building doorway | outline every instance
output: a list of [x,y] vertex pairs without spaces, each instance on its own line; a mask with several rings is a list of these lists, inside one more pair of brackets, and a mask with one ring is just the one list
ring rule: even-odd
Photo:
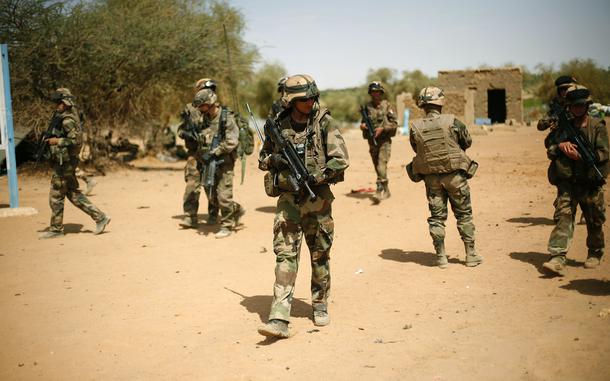
[[491,119],[492,124],[495,123],[504,123],[506,120],[507,109],[506,108],[506,89],[490,89],[487,91],[488,99],[488,118]]

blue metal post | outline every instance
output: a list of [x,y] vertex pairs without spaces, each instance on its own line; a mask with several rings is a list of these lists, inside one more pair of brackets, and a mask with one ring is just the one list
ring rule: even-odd
[[16,166],[15,148],[13,123],[12,105],[10,87],[9,62],[8,49],[7,44],[0,44],[0,48],[2,60],[2,69],[4,89],[5,107],[4,113],[6,117],[7,129],[6,156],[7,170],[9,182],[10,207],[15,208],[19,207],[19,201],[17,177]]

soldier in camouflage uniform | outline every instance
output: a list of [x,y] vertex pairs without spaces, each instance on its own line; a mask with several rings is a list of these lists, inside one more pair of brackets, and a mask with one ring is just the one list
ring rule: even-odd
[[284,98],[287,108],[276,117],[281,134],[293,144],[311,176],[309,182],[316,197],[313,201],[304,190],[296,193],[288,180],[290,173],[285,158],[267,136],[259,157],[259,168],[268,172],[265,177],[266,192],[272,196],[279,196],[273,230],[274,234],[273,245],[276,258],[274,294],[268,323],[258,330],[262,335],[282,338],[289,337],[288,326],[301,247],[303,238],[309,249],[312,269],[311,289],[314,325],[324,326],[330,323],[327,301],[330,289],[329,255],[333,239],[334,225],[331,208],[334,197],[329,185],[343,180],[343,174],[349,163],[347,149],[336,122],[332,119],[328,110],[318,107],[319,91],[313,78],[307,75],[294,75],[286,80]]
[[553,134],[547,152],[552,164],[549,178],[557,185],[558,191],[555,206],[554,220],[556,224],[549,238],[548,249],[552,258],[542,266],[558,275],[565,276],[566,266],[566,255],[573,236],[576,209],[579,204],[584,214],[587,227],[587,238],[588,256],[584,264],[585,268],[596,268],[599,264],[605,249],[603,226],[606,219],[603,186],[607,172],[609,153],[608,134],[604,120],[589,116],[587,112],[591,101],[589,90],[580,85],[573,85],[566,91],[566,99],[572,124],[589,142],[596,158],[596,163],[603,176],[601,180],[595,177],[593,169],[584,162],[575,144],[570,141],[561,125],[557,126],[557,131]]
[[374,137],[377,144],[374,143],[373,137],[369,135],[364,119],[361,122],[360,128],[363,134],[363,138],[368,140],[369,150],[377,176],[376,183],[376,192],[372,197],[373,202],[377,204],[382,200],[390,197],[390,192],[388,184],[387,167],[391,154],[391,139],[396,133],[397,128],[396,113],[392,104],[383,98],[385,90],[381,82],[373,81],[368,85],[368,92],[371,97],[371,101],[364,106],[368,109],[368,114],[374,129]]
[[[216,234],[215,238],[223,238],[228,237],[239,223],[240,218],[245,214],[244,208],[233,200],[233,189],[234,165],[237,158],[237,150],[239,135],[239,129],[232,112],[218,103],[216,94],[210,89],[204,89],[197,92],[192,105],[200,111],[204,118],[203,127],[199,135],[198,143],[201,154],[202,170],[203,177],[207,177],[212,161],[221,161],[217,168],[213,183],[209,188],[204,187],[210,205],[220,211],[221,216],[220,220],[221,228]],[[215,148],[213,144],[214,137],[219,137],[219,143]]]
[[279,94],[279,98],[274,101],[268,113],[268,118],[273,119],[280,113],[285,109],[285,105],[283,102],[283,96],[285,83],[288,77],[283,77],[278,81],[277,88],[277,93]]
[[[555,79],[555,83],[557,94],[551,101],[548,106],[547,116],[539,120],[537,124],[537,128],[540,132],[551,128],[550,135],[556,127],[558,118],[557,111],[559,110],[563,110],[567,107],[565,97],[567,89],[571,86],[578,83],[574,77],[563,75]],[[548,145],[545,139],[545,145],[548,149]]]
[[[203,126],[203,116],[196,107],[189,102],[181,114],[182,122],[178,129],[178,135],[185,141],[185,145],[188,151],[188,157],[186,162],[184,176],[186,184],[185,191],[183,197],[183,210],[186,215],[179,225],[185,228],[196,228],[198,223],[197,215],[199,206],[199,201],[201,190],[201,179],[203,164],[198,140],[198,136]],[[216,91],[216,82],[208,78],[202,78],[196,82],[195,86],[196,92],[205,89]],[[218,209],[216,206],[208,203],[208,217],[207,224],[212,225],[217,224]]]
[[410,136],[410,143],[416,155],[412,163],[407,168],[410,178],[415,181],[424,179],[429,207],[431,215],[428,219],[429,230],[437,256],[437,265],[441,268],[447,268],[448,262],[444,244],[445,232],[445,222],[448,216],[447,201],[449,201],[456,218],[458,230],[465,247],[466,257],[465,266],[473,267],[482,263],[482,257],[475,253],[475,227],[473,222],[470,189],[467,179],[473,176],[477,165],[466,155],[465,150],[471,146],[472,141],[466,126],[451,114],[441,114],[444,98],[442,89],[434,87],[426,87],[419,93],[418,106],[424,109],[426,116],[411,123]]
[[79,157],[82,141],[82,133],[79,115],[75,108],[74,98],[67,88],[58,88],[51,98],[56,102],[56,109],[51,120],[51,125],[46,142],[49,147],[49,159],[54,172],[51,181],[49,200],[52,213],[49,230],[42,234],[40,238],[45,239],[63,236],[63,223],[64,201],[66,197],[74,205],[89,215],[96,223],[94,234],[101,234],[109,223],[110,219],[94,205],[87,198],[80,190],[75,171],[79,161]]

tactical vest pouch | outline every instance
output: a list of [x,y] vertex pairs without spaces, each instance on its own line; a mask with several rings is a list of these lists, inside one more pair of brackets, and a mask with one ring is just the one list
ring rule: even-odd
[[423,177],[419,174],[413,171],[413,162],[412,162],[408,164],[407,163],[406,169],[408,176],[410,179],[412,181],[416,183],[422,181],[423,179]]
[[469,179],[473,178],[476,173],[477,170],[479,165],[478,164],[476,161],[472,160],[467,170],[466,171],[466,178]]
[[276,186],[275,181],[276,176],[275,173],[271,172],[266,172],[264,176],[264,186],[266,194],[270,197],[277,197],[281,194],[280,189]]

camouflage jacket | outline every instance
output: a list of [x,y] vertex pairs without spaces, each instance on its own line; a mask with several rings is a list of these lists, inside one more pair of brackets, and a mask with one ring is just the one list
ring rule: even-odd
[[[547,155],[552,162],[549,175],[551,182],[563,181],[589,183],[594,181],[595,177],[592,169],[587,167],[586,163],[582,160],[575,161],[566,156],[559,148],[559,144],[564,141],[567,141],[567,137],[562,132],[561,127],[551,134],[547,151]],[[609,149],[608,135],[605,121],[600,119],[589,116],[587,126],[581,130],[590,142],[598,159],[597,163],[603,175],[607,176],[608,171]]]
[[[336,122],[325,108],[312,111],[315,113],[308,124],[301,130],[294,130],[290,108],[277,115],[276,121],[280,124],[281,134],[294,145],[298,152],[302,152],[302,158],[309,173],[314,177],[316,184],[324,184],[342,181],[344,171],[349,167],[349,158],[346,145]],[[259,156],[259,168],[266,171],[273,170],[270,165],[269,158],[271,154],[280,152],[279,147],[275,147],[267,135]]]
[[209,152],[217,156],[227,156],[234,159],[238,156],[236,150],[238,145],[239,129],[232,112],[227,109],[226,118],[223,136],[221,142],[214,152],[210,152],[213,138],[219,133],[220,117],[221,119],[222,108],[218,106],[218,113],[212,118],[204,116],[203,127],[199,135],[199,148],[198,153],[204,153]]
[[[387,100],[383,100],[375,107],[372,101],[368,102],[365,106],[367,107],[369,116],[371,120],[374,130],[380,127],[384,129],[380,136],[376,140],[378,145],[387,141],[391,141],[391,137],[395,136],[398,125],[396,118],[396,112],[394,107]],[[362,130],[363,138],[368,140],[369,143],[372,147],[373,141],[369,135],[368,130]],[[360,123],[364,123],[364,119],[362,119]]]
[[82,129],[81,122],[78,111],[74,106],[61,113],[55,111],[50,123],[54,124],[53,125],[48,137],[54,137],[59,138],[58,144],[49,147],[51,165],[55,168],[71,164],[76,165],[79,160],[79,155],[82,143]]

